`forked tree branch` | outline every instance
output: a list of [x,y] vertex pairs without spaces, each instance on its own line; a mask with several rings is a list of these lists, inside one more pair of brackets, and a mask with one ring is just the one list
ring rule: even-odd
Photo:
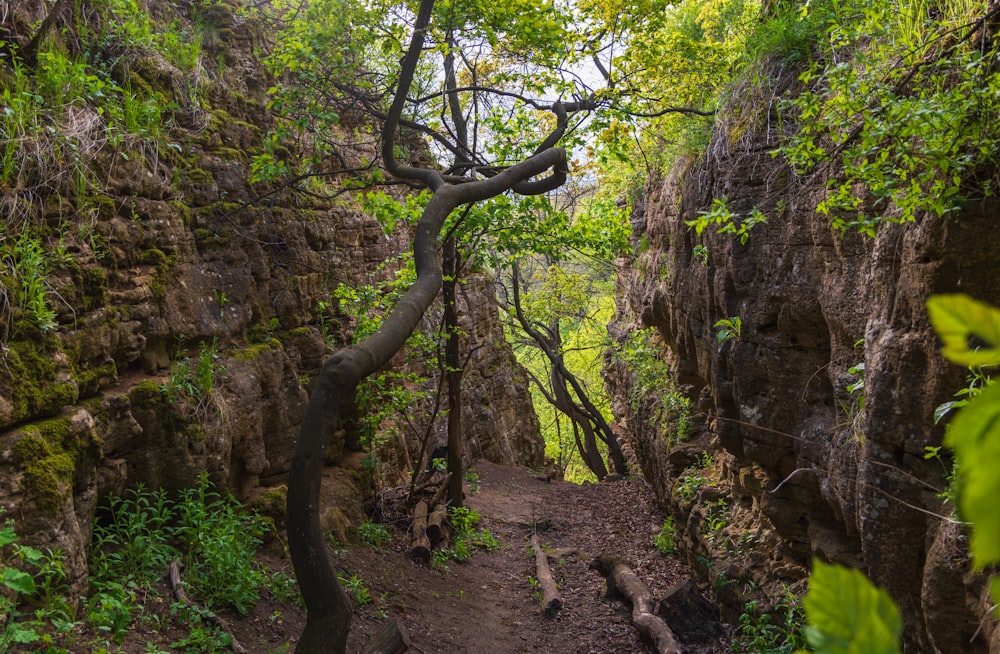
[[[561,148],[549,147],[487,179],[452,183],[436,170],[405,165],[397,160],[394,146],[395,136],[422,49],[435,0],[421,0],[410,44],[402,62],[398,87],[383,127],[381,155],[385,169],[396,178],[418,182],[434,192],[415,227],[413,247],[416,279],[376,332],[360,342],[337,352],[323,364],[304,415],[289,474],[287,501],[287,526],[292,560],[307,611],[306,625],[296,647],[297,654],[344,653],[352,615],[351,603],[340,584],[319,523],[319,508],[322,473],[333,432],[337,429],[344,407],[350,402],[359,383],[387,363],[403,345],[437,295],[442,283],[442,269],[437,257],[437,239],[444,222],[455,208],[494,197],[511,190],[524,194],[543,193],[558,187],[567,179],[567,153]],[[555,134],[565,130],[565,115],[560,115]],[[559,141],[550,137],[544,143]]]

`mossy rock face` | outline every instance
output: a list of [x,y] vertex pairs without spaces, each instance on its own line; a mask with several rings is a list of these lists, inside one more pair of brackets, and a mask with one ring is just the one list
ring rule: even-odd
[[156,408],[160,407],[166,403],[165,394],[160,384],[154,381],[148,380],[140,383],[133,387],[129,394],[129,400],[132,405],[141,407]]
[[91,397],[97,394],[103,386],[114,381],[117,377],[117,367],[113,361],[109,361],[103,365],[92,368],[78,370],[75,375],[77,380],[79,391],[79,397],[84,398]]
[[252,344],[227,354],[233,358],[243,361],[255,361],[263,355],[270,352],[281,348],[281,342],[275,338],[270,338],[261,342]]
[[0,429],[32,418],[55,416],[63,407],[75,403],[79,396],[79,386],[70,373],[70,368],[56,338],[42,338],[34,341],[21,340],[8,343],[6,347],[5,366],[9,372],[0,382],[0,397],[6,398],[10,406],[0,406]]
[[194,230],[196,245],[200,251],[216,248],[228,248],[233,242],[233,235],[232,230],[228,228],[224,228],[218,231],[214,231],[209,229],[198,228]]
[[39,509],[49,514],[57,513],[72,491],[74,479],[77,469],[86,467],[85,462],[98,460],[100,453],[100,442],[93,429],[93,418],[86,411],[80,410],[72,418],[61,417],[36,423],[21,429],[21,436],[14,444],[12,450],[15,463],[22,468],[24,475],[24,491]]

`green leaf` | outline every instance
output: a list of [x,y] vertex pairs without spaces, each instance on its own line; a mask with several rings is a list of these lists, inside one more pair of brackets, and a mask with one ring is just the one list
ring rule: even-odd
[[993,383],[988,385],[952,418],[944,443],[953,450],[959,471],[959,508],[964,519],[974,523],[969,547],[975,563],[978,568],[1000,561],[1000,513],[996,509],[996,498],[1000,496],[1000,475],[996,474],[996,462],[1000,460],[1000,383]]
[[36,629],[16,623],[12,623],[7,628],[7,635],[9,635],[12,642],[23,644],[28,644],[37,642],[41,637]]
[[25,594],[30,594],[35,592],[36,588],[34,580],[31,575],[14,568],[5,568],[0,576],[0,581],[5,586],[17,592]]
[[802,602],[810,624],[806,629],[807,640],[817,654],[897,654],[901,651],[899,643],[902,630],[902,622],[898,608],[886,592],[876,587],[859,571],[814,560],[809,592]]
[[[930,318],[944,345],[943,354],[952,361],[963,366],[983,366],[1000,365],[1000,310],[961,294],[935,295],[928,299],[927,305]],[[970,336],[985,342],[986,347],[972,347]]]
[[0,547],[3,547],[17,541],[18,537],[13,529],[9,527],[5,527],[2,529],[0,529]]

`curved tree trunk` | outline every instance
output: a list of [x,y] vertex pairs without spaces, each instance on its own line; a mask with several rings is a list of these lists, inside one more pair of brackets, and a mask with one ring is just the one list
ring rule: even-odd
[[567,128],[566,105],[558,103],[551,108],[557,116],[557,127],[530,158],[481,181],[447,179],[436,170],[415,168],[400,164],[395,158],[394,138],[420,56],[434,0],[421,0],[410,44],[403,59],[397,91],[383,126],[381,154],[386,171],[392,176],[428,187],[433,194],[415,227],[413,252],[417,278],[376,332],[359,343],[338,351],[322,366],[303,418],[289,474],[287,501],[287,528],[291,557],[307,611],[306,624],[296,647],[297,654],[339,654],[345,651],[351,618],[351,603],[340,584],[319,523],[319,503],[322,472],[333,431],[337,428],[343,407],[353,395],[359,382],[385,365],[403,345],[441,288],[442,274],[435,244],[444,221],[456,207],[494,197],[510,190],[522,194],[543,194],[561,185],[566,180],[567,158],[564,149],[553,147]]
[[[615,434],[601,413],[591,401],[579,381],[564,365],[558,335],[558,324],[552,329],[545,329],[548,334],[544,334],[527,319],[521,307],[519,269],[515,263],[512,268],[512,294],[516,316],[523,330],[532,338],[548,359],[551,367],[550,376],[552,381],[554,405],[573,421],[575,429],[578,425],[584,434],[584,447],[581,451],[581,457],[598,479],[602,479],[608,473],[600,452],[593,456],[597,449],[595,442],[592,448],[587,439],[600,438],[609,448],[615,472],[622,475],[627,474],[627,468],[622,450]],[[570,386],[579,400],[579,404],[573,400],[569,393]],[[600,463],[592,465],[590,461],[596,458]]]
[[[578,449],[584,462],[599,481],[604,479],[608,473],[604,458],[598,447],[593,418],[573,400],[568,388],[566,378],[560,373],[560,368],[565,369],[564,365],[560,366],[550,363],[550,380],[557,409],[569,418],[573,424],[575,433],[582,433],[582,439],[577,435]],[[561,364],[562,363],[561,342],[558,331],[559,327],[558,320],[549,330],[550,335],[554,336],[554,343],[548,343]]]

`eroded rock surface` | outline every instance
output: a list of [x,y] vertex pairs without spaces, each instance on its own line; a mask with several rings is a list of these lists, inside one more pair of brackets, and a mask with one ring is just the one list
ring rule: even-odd
[[[616,410],[644,472],[681,527],[687,557],[737,615],[742,603],[763,593],[775,599],[785,583],[800,589],[811,556],[861,568],[879,585],[889,590],[905,615],[907,652],[985,652],[996,624],[985,617],[982,580],[969,572],[961,529],[950,520],[953,508],[939,498],[950,462],[925,458],[925,448],[940,446],[944,427],[934,425],[933,409],[966,385],[963,371],[943,360],[924,303],[932,293],[963,292],[990,303],[1000,304],[1000,282],[993,263],[1000,248],[1000,235],[993,224],[1000,207],[994,199],[970,205],[945,220],[926,215],[912,224],[883,226],[875,239],[837,232],[813,209],[824,194],[824,178],[799,178],[768,153],[776,147],[775,126],[759,116],[759,127],[738,138],[724,130],[709,147],[709,155],[650,181],[632,219],[634,256],[619,263],[620,305],[613,328],[621,339],[634,328],[653,326],[677,388],[692,400],[694,443],[672,443],[628,400],[634,383],[623,366],[612,363],[608,378],[618,398]],[[754,228],[747,244],[707,229],[700,238],[686,224],[722,196],[739,215],[758,207],[770,220]],[[720,343],[716,321],[739,317],[739,336]],[[685,475],[706,478],[692,498],[678,495]],[[726,525],[711,534],[719,506],[725,502]],[[717,456],[706,466],[695,462],[702,448]],[[707,261],[694,254],[698,244],[707,247]]]
[[[97,503],[108,493],[135,484],[176,489],[188,486],[204,471],[243,499],[284,483],[312,377],[331,350],[349,342],[355,328],[331,296],[338,284],[359,285],[392,276],[394,268],[379,269],[409,247],[406,226],[389,235],[347,195],[331,203],[251,180],[251,158],[263,151],[263,135],[275,124],[266,107],[271,80],[257,56],[267,37],[259,24],[235,16],[233,7],[220,2],[205,19],[218,22],[202,46],[205,59],[219,63],[217,70],[193,80],[159,57],[131,61],[127,82],[180,99],[197,84],[199,102],[177,101],[166,138],[96,158],[89,178],[103,181],[80,197],[55,184],[28,192],[0,186],[5,220],[36,220],[51,241],[61,236],[65,254],[48,277],[58,327],[44,332],[30,325],[18,308],[0,329],[0,503],[26,543],[64,550],[76,598],[86,590],[86,543]],[[504,341],[490,284],[476,277],[463,287],[467,341],[482,375],[469,374],[467,420],[472,433],[470,455],[504,463],[541,464],[543,446],[523,375]],[[329,488],[328,525],[342,535],[358,520],[371,485],[401,480],[419,449],[410,430],[389,428],[379,448],[382,476],[357,475],[357,439],[348,429],[337,431],[332,449]],[[21,34],[45,11],[44,3],[26,3],[2,17],[10,34]],[[155,7],[155,15],[189,24],[193,17],[166,7]],[[396,366],[428,375],[426,362],[401,359]],[[341,152],[344,166],[356,164],[358,150]],[[280,515],[280,496],[267,500]],[[38,215],[13,214],[27,206]]]

